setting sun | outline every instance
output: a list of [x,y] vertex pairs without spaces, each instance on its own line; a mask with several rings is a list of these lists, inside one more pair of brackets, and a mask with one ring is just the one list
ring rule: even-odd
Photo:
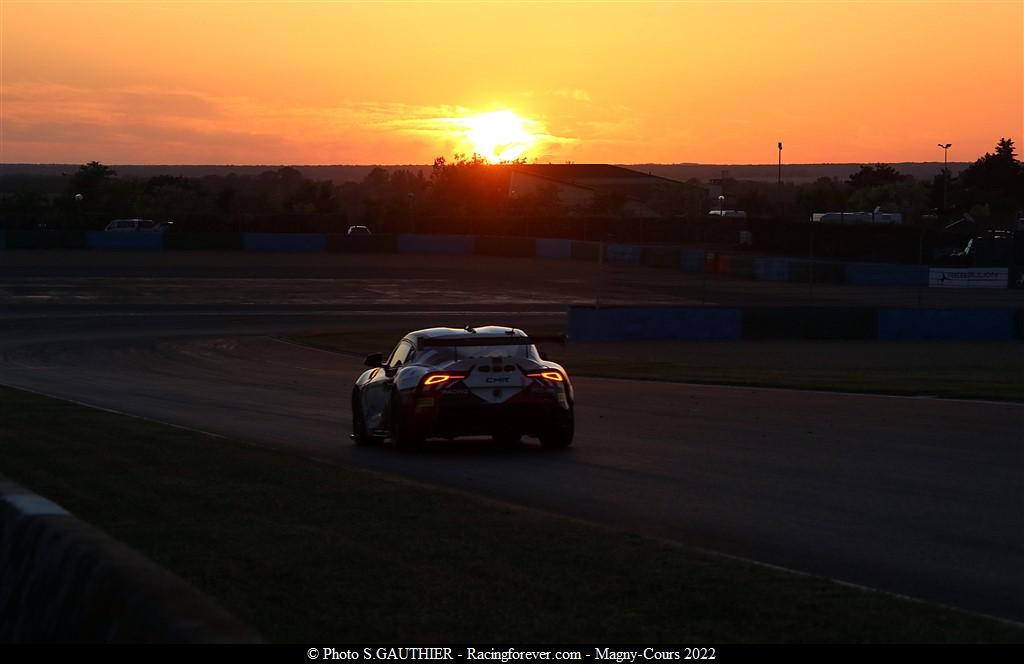
[[475,153],[491,162],[511,161],[520,158],[537,143],[538,134],[530,129],[537,123],[521,117],[510,109],[470,116],[463,119],[465,130],[465,137]]

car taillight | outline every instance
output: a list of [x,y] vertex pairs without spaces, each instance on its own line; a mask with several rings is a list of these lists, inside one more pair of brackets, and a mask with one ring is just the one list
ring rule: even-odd
[[466,375],[443,373],[429,374],[423,381],[423,385],[428,386],[466,378]]
[[534,378],[541,378],[555,382],[564,382],[564,377],[560,372],[551,370],[552,371],[547,371],[528,373],[527,376]]

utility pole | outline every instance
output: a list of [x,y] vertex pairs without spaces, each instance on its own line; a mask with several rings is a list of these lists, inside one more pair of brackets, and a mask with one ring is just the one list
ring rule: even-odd
[[938,147],[942,148],[944,152],[943,182],[942,197],[941,216],[945,218],[946,202],[946,195],[948,176],[948,149],[952,146],[951,142],[946,144],[938,144]]
[[778,186],[781,191],[781,165],[783,144],[780,140],[778,143]]
[[780,214],[783,219],[785,215],[781,177],[781,169],[782,157],[783,141],[778,141],[778,169],[777,192]]

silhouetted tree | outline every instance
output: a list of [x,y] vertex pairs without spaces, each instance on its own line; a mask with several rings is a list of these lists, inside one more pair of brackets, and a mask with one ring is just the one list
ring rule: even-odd
[[975,214],[984,215],[986,209],[994,217],[1010,220],[1024,207],[1024,165],[1016,158],[1015,147],[1011,138],[1001,138],[998,143],[994,154],[987,153],[962,172],[958,179],[957,202],[962,209],[973,210]]
[[64,193],[56,204],[62,218],[62,225],[71,228],[81,228],[92,227],[102,223],[104,218],[115,214],[125,206],[117,205],[123,197],[115,192],[116,171],[96,161],[93,161],[79,167],[69,180]]
[[796,205],[800,213],[799,218],[808,219],[814,212],[830,212],[851,210],[848,202],[851,192],[851,186],[847,183],[826,177],[822,177],[811,183],[801,186],[796,195]]
[[848,206],[851,211],[871,211],[878,208],[886,212],[901,212],[907,221],[916,222],[928,206],[928,193],[926,187],[911,178],[900,182],[858,189],[853,192],[848,200]]
[[72,189],[80,193],[87,191],[93,191],[101,187],[112,178],[116,176],[116,171],[109,167],[102,164],[97,161],[93,161],[79,167],[78,171],[74,175],[71,182]]
[[1016,157],[1015,148],[1012,139],[1002,138],[997,145],[995,154],[987,153],[961,173],[960,180],[963,186],[989,192],[1000,192],[1008,194],[1021,192],[1013,191],[1019,187],[1022,168],[1021,162]]
[[497,219],[504,215],[508,196],[508,164],[492,165],[477,153],[469,157],[457,152],[450,163],[443,157],[435,158],[430,178],[430,190],[427,211],[432,220],[434,229],[455,232],[494,234],[499,225]]
[[873,166],[862,165],[859,171],[850,176],[847,183],[855,190],[892,184],[897,184],[906,181],[908,177],[900,173],[894,168],[886,164],[879,163]]

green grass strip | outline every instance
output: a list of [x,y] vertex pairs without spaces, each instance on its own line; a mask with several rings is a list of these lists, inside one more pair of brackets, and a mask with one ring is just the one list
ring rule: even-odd
[[[807,341],[801,342],[679,342],[587,343],[548,347],[553,359],[565,365],[571,375],[690,383],[789,388],[897,395],[920,395],[954,398],[1024,401],[1024,353],[1019,343],[975,344]],[[386,355],[405,332],[397,330],[351,331],[296,338],[292,341],[323,349],[356,355],[382,352]]]
[[881,369],[835,368],[774,368],[696,367],[681,363],[637,363],[633,362],[581,360],[573,364],[574,375],[686,383],[799,389],[876,394],[1018,401],[1024,400],[1024,375],[1004,368],[975,367],[931,370],[902,368]]
[[1024,641],[1024,629],[964,613],[842,586],[827,580],[793,575],[575,521],[261,448],[0,387],[0,420],[3,424],[0,472],[52,499],[196,585],[271,640],[290,642],[432,641],[523,642],[893,642]]

